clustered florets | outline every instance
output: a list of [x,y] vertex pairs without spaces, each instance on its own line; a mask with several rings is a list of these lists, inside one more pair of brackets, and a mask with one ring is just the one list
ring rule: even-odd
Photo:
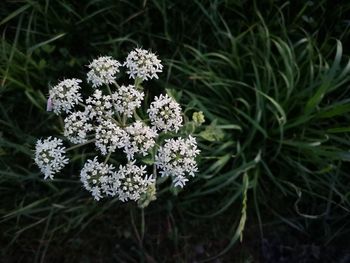
[[175,131],[177,132],[182,125],[181,109],[179,104],[172,98],[167,95],[160,95],[159,97],[155,97],[154,101],[152,102],[148,111],[149,117],[153,126],[158,130],[163,131]]
[[[49,98],[48,109],[52,109],[57,114],[69,114],[65,117],[63,134],[72,144],[79,144],[71,148],[93,142],[97,150],[106,159],[102,163],[98,161],[98,157],[87,160],[80,173],[80,178],[85,189],[89,191],[96,200],[109,196],[117,197],[122,201],[134,200],[138,202],[140,206],[144,206],[155,199],[155,184],[158,168],[161,176],[168,176],[172,178],[174,186],[184,187],[189,177],[198,171],[195,159],[199,153],[195,138],[191,136],[183,137],[178,133],[183,124],[182,114],[180,105],[172,98],[167,95],[156,96],[146,112],[140,109],[145,96],[141,84],[144,80],[158,78],[157,73],[162,72],[162,66],[156,55],[148,51],[137,48],[128,55],[126,61],[122,64],[110,56],[100,57],[92,61],[88,66],[90,70],[87,75],[87,80],[95,88],[94,93],[84,101],[80,92],[80,79],[65,79],[51,89]],[[49,137],[45,140],[38,140],[36,146],[35,161],[47,179],[51,179],[69,162],[65,156],[66,150],[61,139]],[[135,79],[134,85],[117,85],[116,76],[121,65],[126,66],[129,77]],[[116,168],[108,162],[117,150],[125,154],[126,164]],[[154,165],[151,169],[136,163],[143,162]],[[100,89],[102,85],[107,85],[107,89]],[[139,117],[148,115],[149,119]],[[147,169],[153,173],[148,175]]]
[[130,52],[125,61],[123,65],[128,68],[127,74],[128,73],[130,78],[138,78],[142,80],[146,80],[154,78],[158,79],[157,73],[163,72],[162,71],[163,66],[160,61],[156,55],[146,50],[140,48],[136,48],[135,50]]
[[143,193],[145,193],[150,186],[155,183],[155,179],[151,176],[146,176],[146,166],[140,166],[134,165],[135,161],[126,164],[125,166],[121,165],[118,171],[118,178],[120,185],[118,189],[118,196],[121,201],[126,201],[131,200],[138,201]]
[[173,179],[174,185],[182,187],[185,185],[188,180],[186,176],[187,174],[193,177],[194,173],[198,171],[197,164],[194,158],[199,154],[199,150],[197,148],[197,144],[195,138],[190,136],[186,139],[181,138],[173,139],[169,139],[165,140],[164,146],[160,147],[156,156],[155,163],[157,167],[160,171],[161,176],[171,176]]
[[136,121],[130,125],[126,127],[126,131],[129,136],[129,140],[125,146],[125,150],[123,151],[127,154],[127,158],[130,160],[134,159],[134,155],[137,153],[141,154],[144,156],[148,154],[148,150],[150,150],[155,144],[155,138],[159,135],[154,131],[156,130],[152,129],[140,121]]
[[97,89],[94,93],[93,95],[86,99],[86,110],[88,113],[90,119],[98,122],[102,122],[105,118],[111,118],[113,114],[112,107],[112,103],[111,96],[109,95],[102,95],[102,91]]
[[125,145],[127,140],[127,133],[120,127],[115,123],[107,120],[105,120],[95,128],[96,133],[95,137],[96,139],[95,146],[100,150],[103,155],[114,152],[117,148],[123,148]]
[[77,144],[84,143],[88,140],[86,138],[88,133],[93,130],[93,127],[91,123],[88,123],[89,119],[89,117],[87,113],[87,111],[81,112],[83,111],[77,111],[67,116],[64,120],[64,136],[72,143]]
[[79,83],[83,82],[79,79],[72,79],[66,79],[62,81],[57,85],[50,89],[49,94],[49,98],[52,104],[52,110],[58,115],[64,112],[69,114],[74,107],[74,106],[83,100],[79,91],[81,87],[80,88]]
[[121,65],[118,61],[109,56],[102,56],[97,59],[94,59],[88,66],[88,68],[92,69],[87,73],[87,81],[92,83],[93,88],[94,87],[98,87],[103,85],[104,84],[110,84],[114,82],[115,80],[116,75],[119,71],[119,68]]
[[54,174],[58,172],[68,163],[68,159],[65,156],[65,147],[62,147],[63,143],[61,139],[55,138],[51,138],[51,136],[44,140],[39,139],[36,144],[35,161],[39,167],[41,171],[45,176],[44,179],[48,178],[53,179]]
[[141,106],[141,101],[142,101],[144,97],[144,93],[142,91],[138,91],[135,87],[134,85],[130,85],[126,86],[122,85],[122,86],[118,88],[118,90],[114,93],[112,95],[113,102],[115,106],[115,110],[120,114],[125,114],[128,118],[132,117],[133,111],[137,108]]
[[92,160],[87,160],[87,161],[81,171],[80,176],[82,182],[86,190],[88,190],[96,200],[100,200],[102,198],[106,196],[115,196],[116,193],[115,188],[116,184],[118,184],[117,175],[114,170],[114,166],[98,162],[97,157]]

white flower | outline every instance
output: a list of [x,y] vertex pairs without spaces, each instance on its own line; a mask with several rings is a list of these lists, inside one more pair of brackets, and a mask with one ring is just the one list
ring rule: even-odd
[[144,80],[155,78],[158,79],[157,73],[163,72],[162,71],[163,66],[160,61],[155,54],[143,49],[137,48],[130,52],[127,57],[123,65],[128,68],[127,72],[129,75],[129,77],[134,79],[137,78]]
[[120,186],[118,192],[119,199],[124,202],[125,201],[132,200],[136,201],[139,200],[142,194],[146,193],[149,186],[155,183],[155,180],[150,176],[145,175],[146,171],[145,172],[146,166],[138,166],[133,163],[135,162],[130,162],[125,166],[119,166],[118,177]]
[[104,84],[108,84],[113,83],[115,79],[115,75],[119,72],[119,68],[121,65],[118,61],[109,56],[102,56],[98,58],[93,60],[88,66],[91,70],[88,72],[87,77],[87,81],[92,83],[93,88],[94,87],[98,87],[103,85]]
[[81,81],[80,79],[76,79],[66,79],[62,81],[57,85],[51,88],[49,92],[49,102],[50,100],[52,110],[57,114],[63,112],[70,113],[73,108],[76,104],[82,101],[81,95],[79,91],[81,87],[78,85]]
[[86,100],[86,105],[87,103],[86,110],[88,111],[88,115],[91,120],[96,119],[96,121],[101,122],[107,118],[113,116],[111,97],[110,95],[103,95],[101,90],[97,89],[96,88],[93,95],[87,99]]
[[75,112],[68,116],[64,119],[64,136],[71,142],[77,144],[83,143],[87,141],[86,137],[88,132],[92,130],[93,129],[92,124],[88,123],[89,117],[88,118],[88,113],[87,111],[81,112],[83,111],[77,111],[79,112]]
[[161,176],[171,176],[173,180],[174,185],[182,187],[188,182],[187,175],[194,176],[194,173],[198,171],[197,164],[195,158],[199,153],[199,152],[195,138],[190,136],[186,139],[181,138],[175,139],[169,139],[165,140],[164,146],[160,147],[156,156],[155,161],[156,167],[160,169]]
[[155,97],[154,101],[151,103],[150,107],[147,111],[149,115],[152,125],[156,127],[156,129],[160,130],[169,131],[175,131],[177,132],[182,125],[181,108],[179,104],[172,98],[166,94],[165,96],[161,94],[159,97]]
[[95,130],[96,132],[95,136],[96,140],[95,144],[98,149],[100,150],[103,155],[105,155],[108,153],[114,152],[117,148],[123,148],[128,140],[128,138],[127,133],[116,124],[110,120],[106,120],[101,123],[101,124],[97,126]]
[[134,159],[134,154],[136,153],[143,154],[143,156],[148,155],[147,151],[152,148],[155,144],[155,140],[154,139],[156,138],[157,134],[154,130],[147,126],[142,122],[141,121],[137,121],[126,127],[126,131],[129,135],[127,143],[125,144],[124,151],[127,155],[128,160]]
[[87,160],[87,161],[81,171],[80,175],[80,179],[83,184],[84,188],[90,192],[94,198],[97,201],[104,197],[109,196],[115,196],[119,187],[119,181],[116,173],[114,169],[113,165],[110,165],[98,162],[97,157],[92,160]]
[[141,106],[141,101],[142,101],[144,97],[144,93],[140,91],[136,90],[134,85],[130,85],[126,86],[122,85],[116,92],[112,94],[112,99],[113,99],[116,111],[121,114],[124,114],[129,117],[132,117],[132,114],[135,109]]
[[48,178],[53,179],[54,174],[62,170],[64,166],[68,163],[68,159],[65,156],[65,147],[61,147],[63,144],[62,140],[57,138],[51,138],[51,136],[44,140],[39,139],[36,144],[35,153],[35,161],[38,166],[43,174],[45,175],[44,179]]

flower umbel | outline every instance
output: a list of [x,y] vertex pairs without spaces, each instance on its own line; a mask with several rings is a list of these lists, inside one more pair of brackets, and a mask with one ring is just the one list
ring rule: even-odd
[[87,77],[87,82],[91,82],[93,87],[98,87],[103,85],[104,84],[110,84],[114,82],[116,77],[115,75],[119,72],[119,68],[121,65],[118,61],[114,59],[110,56],[102,56],[98,58],[93,60],[88,66],[91,70],[88,72]]
[[79,91],[81,87],[80,88],[79,83],[83,82],[79,79],[76,79],[66,79],[62,81],[57,85],[50,89],[49,94],[50,107],[49,108],[53,110],[57,115],[63,112],[70,113],[73,108],[77,104],[82,101],[81,95]]
[[98,162],[97,157],[92,160],[87,160],[87,161],[81,171],[80,175],[80,179],[83,184],[84,188],[90,192],[94,198],[97,201],[104,197],[109,196],[114,196],[117,192],[118,187],[119,189],[119,182],[117,177],[117,173],[114,170],[114,166]]
[[79,112],[75,112],[68,116],[64,119],[64,136],[71,142],[76,144],[83,143],[87,141],[86,137],[88,132],[92,131],[93,127],[91,123],[88,123],[89,119],[87,110],[83,112],[81,111],[77,111]]
[[152,129],[140,121],[137,121],[130,125],[131,126],[126,127],[126,131],[129,135],[127,143],[125,144],[124,151],[127,155],[128,160],[134,159],[134,154],[142,154],[143,156],[147,155],[147,151],[152,148],[155,144],[155,139],[157,135],[157,133]]
[[161,62],[154,53],[141,48],[137,48],[130,52],[127,57],[123,65],[127,67],[127,72],[130,78],[138,78],[144,81],[150,79],[154,78],[158,79],[157,73],[162,72],[163,64],[162,66]]
[[119,166],[118,177],[120,184],[118,195],[120,200],[124,202],[130,200],[138,201],[142,193],[146,192],[149,186],[155,183],[155,180],[150,176],[145,175],[146,173],[146,166],[140,166],[135,165],[133,160],[133,162],[129,162],[126,166]]
[[97,122],[101,122],[107,117],[112,117],[113,113],[112,111],[112,107],[111,96],[109,95],[103,95],[102,91],[98,89],[96,89],[93,95],[86,99],[86,104],[87,104],[86,108],[88,112],[88,117],[92,120],[96,120]]
[[48,178],[53,179],[55,173],[59,172],[68,162],[68,160],[65,156],[65,147],[62,146],[63,144],[62,140],[57,138],[52,138],[51,136],[44,140],[39,139],[36,144],[35,151],[35,162],[38,166],[43,174],[45,175],[44,179]]
[[181,138],[175,139],[169,139],[165,140],[165,145],[160,148],[156,157],[156,166],[161,170],[160,172],[161,176],[172,176],[174,185],[177,186],[184,187],[184,186],[188,180],[187,175],[194,176],[194,173],[198,171],[197,164],[195,158],[200,152],[197,148],[197,144],[195,138],[190,136],[186,139]]
[[[156,200],[157,190],[161,187],[162,179],[156,183],[157,175],[172,177],[172,187],[184,187],[190,177],[195,175],[198,169],[195,159],[199,153],[195,139],[187,134],[195,131],[204,121],[204,115],[200,112],[194,114],[192,121],[187,122],[184,129],[182,124],[189,119],[184,117],[180,106],[175,99],[166,94],[158,96],[148,105],[150,92],[145,89],[144,81],[158,77],[163,68],[161,62],[153,52],[137,48],[130,52],[123,64],[132,83],[121,84],[117,82],[117,76],[122,65],[110,56],[101,56],[91,62],[88,66],[87,81],[94,88],[93,93],[83,97],[80,93],[81,79],[65,79],[50,89],[47,104],[47,111],[52,111],[56,114],[65,113],[63,135],[71,144],[75,144],[66,150],[61,139],[51,137],[36,141],[35,160],[45,178],[53,179],[55,174],[61,171],[68,162],[65,152],[87,146],[84,152],[90,157],[92,150],[94,158],[88,158],[80,172],[80,179],[85,189],[90,192],[96,201],[106,197],[115,197],[122,201],[135,201],[140,208],[148,206],[150,202]],[[79,155],[79,160],[85,155]],[[98,161],[103,156],[103,162]],[[188,137],[182,138],[185,133]]]
[[116,110],[118,113],[123,114],[128,117],[132,117],[133,111],[137,108],[141,106],[141,101],[142,101],[144,97],[144,93],[142,91],[138,91],[135,87],[134,85],[129,85],[127,86],[121,85],[116,92],[112,94],[112,98],[114,102]]
[[127,133],[116,124],[110,121],[103,121],[101,124],[96,127],[96,134],[95,136],[96,140],[95,144],[98,149],[100,150],[103,155],[114,152],[117,148],[120,148],[125,147],[126,143],[128,139]]
[[154,101],[151,103],[150,107],[147,111],[149,115],[152,124],[157,130],[170,131],[178,131],[180,127],[182,127],[181,107],[174,99],[170,97],[166,94],[165,96],[161,94],[159,97],[155,97]]

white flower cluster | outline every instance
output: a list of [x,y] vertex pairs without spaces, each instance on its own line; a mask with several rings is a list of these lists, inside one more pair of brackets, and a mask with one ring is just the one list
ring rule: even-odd
[[113,103],[114,103],[116,111],[121,114],[125,114],[128,117],[132,117],[133,111],[137,108],[141,106],[141,101],[142,101],[144,97],[144,93],[140,91],[137,90],[134,85],[130,85],[126,86],[122,85],[116,92],[112,94]]
[[179,104],[175,100],[171,98],[167,95],[160,95],[159,97],[155,97],[155,100],[151,103],[150,108],[147,112],[148,112],[152,125],[156,127],[156,129],[166,131],[175,131],[177,132],[182,125],[181,108]]
[[150,186],[155,183],[155,179],[150,176],[145,175],[146,173],[146,166],[140,166],[135,165],[133,160],[133,162],[129,162],[126,166],[119,166],[118,177],[120,185],[118,192],[119,199],[122,201],[126,201],[131,200],[138,201],[143,193],[145,193]]
[[68,116],[64,119],[64,136],[71,142],[75,144],[85,143],[87,141],[86,137],[88,132],[92,131],[93,127],[91,123],[88,123],[89,119],[87,112],[77,111]]
[[79,91],[81,87],[80,88],[79,83],[83,82],[79,79],[76,79],[66,79],[62,81],[57,85],[51,88],[49,92],[49,97],[51,101],[52,105],[51,106],[53,110],[57,115],[63,112],[68,113],[72,110],[75,105],[76,105],[83,100]]
[[81,171],[80,178],[86,190],[89,190],[96,201],[108,196],[117,196],[122,201],[134,200],[135,201],[139,200],[142,194],[145,193],[150,186],[156,182],[151,176],[146,176],[146,166],[138,166],[131,162],[124,166],[120,164],[118,171],[115,170],[114,166],[98,162],[97,157],[92,160],[87,160],[87,161]]
[[51,138],[51,136],[44,140],[39,139],[36,144],[35,151],[35,161],[38,166],[43,174],[45,175],[44,179],[48,178],[53,179],[54,174],[58,172],[68,163],[68,159],[65,156],[65,147],[62,147],[63,143],[61,139],[55,138]]
[[128,73],[130,78],[138,78],[142,80],[146,80],[154,78],[158,79],[157,73],[162,72],[163,67],[160,61],[155,54],[146,50],[140,48],[136,48],[136,49],[130,52],[125,61],[123,65],[128,68],[127,74]]
[[107,117],[111,118],[113,114],[112,107],[111,96],[109,95],[103,95],[101,90],[96,89],[93,95],[86,99],[86,109],[91,120],[95,120],[99,122],[101,122]]
[[141,121],[137,121],[126,127],[126,131],[129,135],[127,145],[126,143],[124,151],[127,155],[127,158],[130,160],[134,159],[134,154],[137,153],[142,154],[143,156],[147,155],[147,151],[152,148],[155,144],[155,139],[158,135],[154,130],[147,126],[142,122]]
[[[122,66],[118,61],[108,56],[100,57],[94,60],[88,66],[90,70],[87,75],[87,81],[95,88],[93,93],[84,100],[79,92],[81,80],[77,79],[66,79],[50,90],[50,97],[48,103],[48,109],[52,109],[57,114],[65,114],[63,133],[70,143],[77,144],[66,151],[77,148],[89,143],[94,143],[95,148],[104,161],[100,163],[97,156],[92,159],[87,160],[80,173],[80,178],[85,189],[97,200],[110,196],[118,198],[122,201],[136,200],[142,208],[155,199],[156,190],[157,168],[162,176],[172,177],[174,187],[183,187],[191,176],[198,170],[195,159],[199,152],[195,139],[190,136],[186,139],[182,138],[180,132],[183,122],[181,107],[175,100],[167,95],[156,96],[150,104],[149,109],[142,109],[145,93],[141,85],[144,80],[158,78],[157,73],[161,72],[163,67],[155,54],[138,48],[128,54],[125,64],[129,77],[135,79],[133,84],[119,85],[116,80],[116,76]],[[68,162],[62,140],[50,137],[43,141],[39,139],[36,145],[35,161],[46,177],[52,179],[55,173],[59,172]],[[120,164],[117,169],[109,161],[117,162],[116,158],[124,160],[126,164]],[[145,163],[154,167],[139,165]],[[180,137],[173,140],[173,136]]]
[[117,148],[122,148],[125,146],[126,142],[128,139],[127,134],[123,129],[113,122],[109,121],[103,121],[101,124],[96,127],[95,132],[96,130],[96,134],[95,136],[96,140],[95,144],[98,149],[100,150],[103,155],[114,152]]
[[199,152],[195,138],[190,136],[186,139],[181,138],[175,139],[169,139],[165,140],[165,145],[159,148],[156,158],[156,164],[157,168],[161,169],[161,176],[171,176],[173,179],[174,185],[177,186],[183,187],[189,179],[185,176],[187,175],[194,176],[194,173],[198,171],[197,164],[195,159]]
[[97,157],[92,160],[87,160],[87,161],[81,171],[80,175],[80,179],[85,189],[89,191],[96,200],[100,200],[102,198],[106,196],[116,196],[116,190],[119,186],[119,181],[116,173],[114,169],[113,165],[110,165],[98,162]]
[[118,61],[109,56],[103,56],[96,59],[94,59],[88,66],[91,70],[88,72],[87,77],[87,81],[92,83],[93,88],[94,87],[98,87],[103,85],[104,84],[110,84],[114,82],[116,77],[115,75],[119,72],[119,68],[121,65]]

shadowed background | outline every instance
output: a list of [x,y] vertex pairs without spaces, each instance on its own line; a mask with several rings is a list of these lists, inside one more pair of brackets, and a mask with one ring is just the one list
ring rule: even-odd
[[[350,262],[350,255],[346,246],[349,242],[350,177],[348,172],[350,118],[349,89],[349,3],[345,1],[223,1],[218,0],[202,1],[114,1],[110,0],[66,1],[33,0],[21,1],[4,1],[0,3],[0,217],[1,262],[198,262],[204,260],[211,262],[343,262]],[[76,152],[72,165],[53,181],[44,181],[32,159],[36,138],[62,133],[62,120],[45,110],[48,88],[64,78],[76,77],[85,79],[86,65],[98,55],[109,55],[121,60],[137,46],[155,51],[166,68],[158,81],[147,82],[147,88],[156,93],[164,89],[176,97],[190,119],[192,111],[203,111],[206,118],[205,125],[197,133],[201,155],[198,174],[184,190],[177,193],[170,192],[166,186],[160,186],[158,200],[145,209],[145,230],[143,242],[139,240],[142,213],[134,204],[124,204],[115,200],[94,201],[80,184],[78,172],[89,152]]]

